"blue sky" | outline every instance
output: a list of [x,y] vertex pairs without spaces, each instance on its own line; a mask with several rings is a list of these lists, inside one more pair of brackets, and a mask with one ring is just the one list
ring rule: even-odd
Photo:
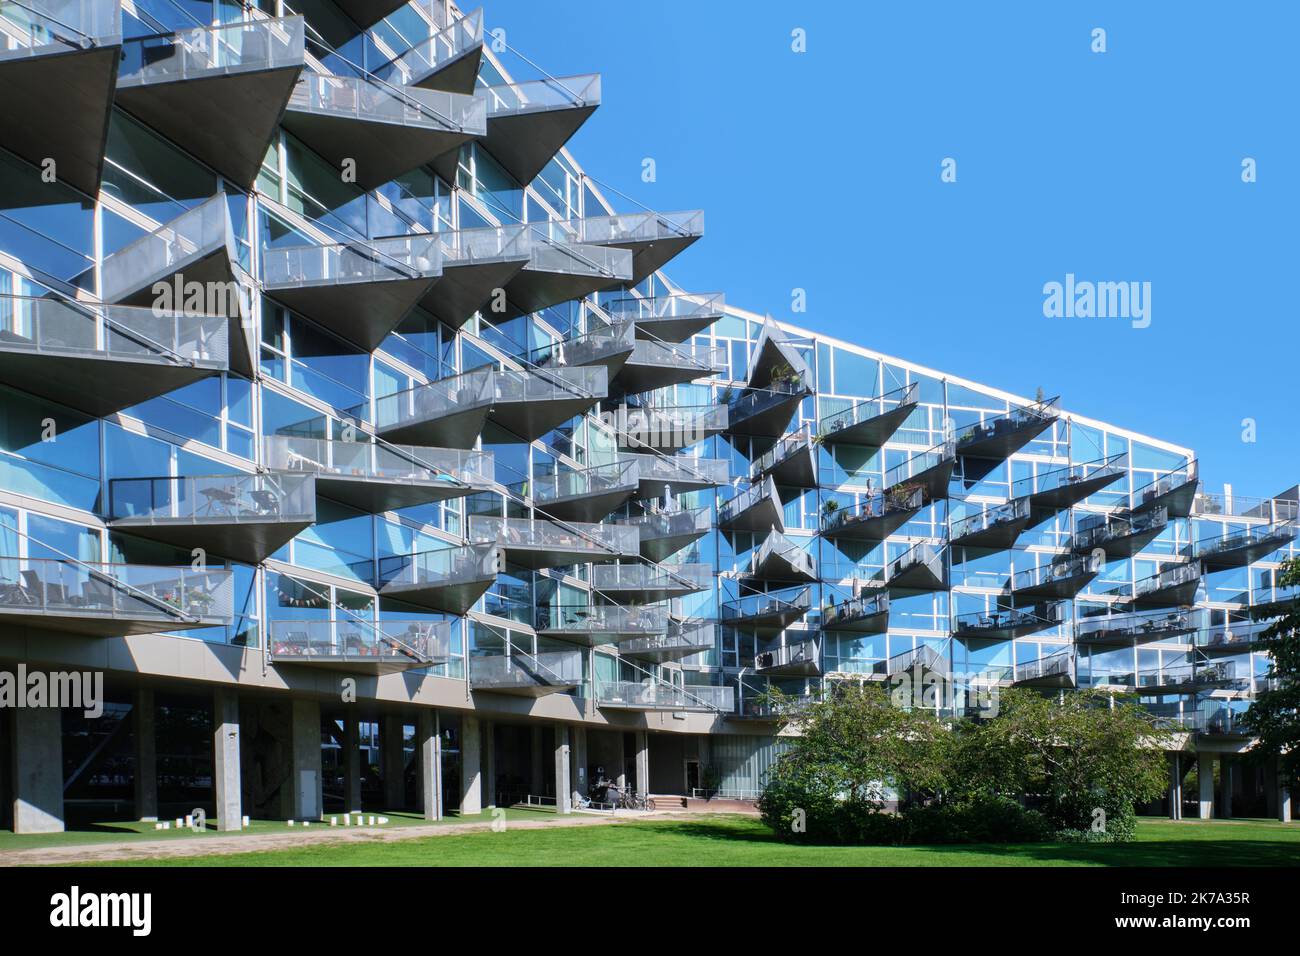
[[[760,0],[626,2],[489,0],[485,24],[555,75],[602,72],[603,105],[570,145],[588,173],[658,210],[704,208],[707,236],[670,265],[669,275],[689,290],[726,292],[728,301],[964,377],[1032,396],[1039,385],[1072,410],[1197,449],[1208,491],[1230,481],[1238,494],[1272,495],[1300,480],[1299,313],[1294,278],[1300,265],[1300,61],[1292,49],[1300,27],[1300,3],[1086,2],[779,3]],[[1121,318],[1044,318],[1043,285],[1069,273],[1081,280],[1151,282],[1151,323],[1146,329]],[[791,289],[807,289],[807,314],[791,314]],[[656,159],[657,182],[641,182],[642,158]],[[956,159],[957,182],[940,182],[941,161]],[[791,52],[794,28],[806,30],[807,53]],[[1106,29],[1106,53],[1092,53],[1092,30]],[[1257,161],[1257,182],[1241,182],[1245,157]],[[1243,419],[1254,419],[1255,442],[1243,441]]]

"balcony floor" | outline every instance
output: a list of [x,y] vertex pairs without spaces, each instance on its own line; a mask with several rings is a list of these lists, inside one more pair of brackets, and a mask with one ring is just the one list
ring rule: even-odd
[[320,495],[370,514],[377,514],[466,496],[482,489],[474,487],[461,487],[449,482],[433,480],[408,480],[396,481],[381,477],[323,474],[316,474],[316,487]]
[[448,59],[434,65],[433,69],[412,77],[408,85],[426,89],[439,90],[467,95],[472,94],[477,82],[483,51],[483,43],[479,42]]
[[377,676],[427,668],[436,665],[437,661],[391,656],[367,656],[363,655],[343,656],[278,655],[271,653],[270,660],[275,666],[301,666],[322,670]]
[[336,335],[368,352],[375,350],[440,280],[436,275],[357,282],[326,282],[298,285],[267,285],[267,295],[289,308],[315,321]]
[[427,583],[401,583],[394,581],[379,587],[378,592],[383,597],[442,612],[460,616],[468,612],[496,581],[496,574],[488,577],[443,584]]
[[548,501],[534,501],[535,507],[549,516],[563,520],[587,523],[595,523],[607,517],[629,500],[636,490],[636,485],[630,485],[594,493],[573,495]]
[[419,418],[378,429],[376,433],[390,443],[416,445],[465,450],[473,447],[487,423],[490,405],[487,401],[469,404],[465,408],[428,418]]
[[501,318],[507,319],[542,310],[558,304],[586,297],[596,292],[623,284],[626,280],[594,269],[578,267],[578,262],[572,270],[546,264],[549,260],[535,258],[504,285],[507,307]]
[[477,311],[489,302],[497,288],[505,289],[529,262],[530,254],[525,253],[509,257],[470,262],[458,262],[454,260],[444,260],[442,278],[427,290],[419,304],[451,328],[458,329]]
[[188,552],[195,548],[202,548],[207,553],[250,564],[259,564],[298,534],[313,524],[312,519],[288,520],[272,517],[254,519],[243,516],[239,521],[221,522],[217,519],[203,518],[192,520],[185,518],[175,519],[121,518],[107,522],[111,529],[162,543]]
[[188,623],[163,614],[133,617],[115,616],[90,610],[84,611],[63,608],[46,611],[31,607],[0,606],[0,634],[22,638],[29,635],[32,630],[87,637],[106,638],[161,633],[222,625],[230,622],[222,620],[212,620]]

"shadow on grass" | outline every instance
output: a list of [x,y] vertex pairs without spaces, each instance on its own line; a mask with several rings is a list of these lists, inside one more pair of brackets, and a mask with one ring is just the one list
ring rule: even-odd
[[763,824],[756,822],[728,823],[708,821],[683,821],[655,825],[658,830],[694,840],[708,840],[728,843],[842,851],[864,850],[881,854],[932,855],[938,865],[963,865],[962,857],[971,857],[970,863],[986,864],[989,857],[1005,859],[1009,865],[1045,865],[1067,863],[1130,867],[1253,866],[1300,866],[1300,843],[1288,840],[1207,838],[1191,831],[1184,837],[1167,831],[1158,838],[1118,844],[1035,843],[1031,844],[961,844],[884,846],[878,845],[847,846],[843,844],[807,842],[794,843],[780,840]]

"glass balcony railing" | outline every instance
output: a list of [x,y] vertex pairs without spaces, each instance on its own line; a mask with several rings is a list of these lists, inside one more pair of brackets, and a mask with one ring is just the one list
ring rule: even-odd
[[606,564],[594,566],[590,577],[593,590],[612,592],[678,592],[687,593],[708,588],[714,577],[714,570],[710,564],[664,564],[644,563],[640,564]]
[[939,473],[951,469],[955,461],[955,445],[950,440],[914,455],[884,473],[884,487],[888,489],[914,484],[924,487],[931,498],[945,497],[948,482],[947,473]]
[[477,227],[434,233],[441,254],[444,267],[450,267],[511,259],[527,259],[531,253],[532,247],[528,224]]
[[782,507],[773,480],[767,478],[741,492],[719,506],[718,526],[746,524],[753,525],[753,530],[770,525],[779,530],[783,529]]
[[625,681],[597,681],[595,686],[597,706],[638,710],[666,710],[729,713],[734,710],[734,687],[692,685],[684,687],[648,680],[643,682]]
[[[120,4],[117,0],[7,0],[0,8],[0,60],[18,51],[43,52],[57,52],[73,49],[82,49],[114,42],[121,33]],[[44,51],[44,47],[53,47],[57,49]]]
[[224,371],[229,359],[228,320],[223,316],[196,315],[166,310],[94,303],[49,297],[16,296],[0,294],[0,352],[26,353],[56,357],[98,358],[126,362],[153,362]]
[[[822,530],[826,535],[847,534],[859,527],[865,534],[873,524],[889,524],[896,528],[924,506],[924,491],[919,487],[898,487],[885,492],[862,497],[853,505],[824,510],[822,516]],[[890,532],[882,526],[878,536],[882,539]]]
[[486,134],[487,103],[483,97],[410,87],[402,87],[355,77],[307,73],[300,78],[290,98],[289,109],[304,112],[371,123],[385,123],[479,135]]
[[483,11],[479,9],[468,13],[427,38],[418,41],[384,65],[374,71],[380,78],[400,86],[419,85],[421,80],[460,58],[483,43]]
[[885,581],[892,587],[938,590],[946,587],[946,572],[943,559],[944,551],[943,546],[927,541],[920,541],[888,564]]
[[1015,499],[1003,504],[984,507],[979,511],[952,523],[950,530],[950,536],[954,544],[961,544],[966,541],[998,537],[998,532],[1024,525],[1030,519],[1030,507],[1028,499]]
[[681,490],[694,490],[700,487],[714,487],[726,484],[730,477],[729,462],[723,459],[713,459],[655,454],[638,454],[628,453],[621,457],[635,462],[640,480],[643,484],[660,483]]
[[722,619],[724,623],[741,624],[761,619],[780,619],[797,620],[806,614],[812,606],[812,591],[810,586],[804,585],[774,591],[748,594],[722,603]]
[[776,574],[788,576],[792,574],[811,579],[816,579],[816,567],[814,559],[810,553],[779,532],[768,533],[761,545],[752,553],[750,570],[753,575],[763,576],[776,566]]
[[[765,413],[789,403],[802,399],[811,393],[811,389],[801,378],[774,383],[768,388],[749,389],[729,403],[730,424],[734,426],[757,419]],[[785,431],[782,426],[777,433]]]
[[125,525],[192,524],[235,524],[251,522],[313,522],[316,516],[314,479],[311,475],[230,473],[204,476],[173,476],[111,479],[109,483],[110,515],[115,524]]
[[1127,456],[1122,453],[1097,460],[1049,470],[1028,478],[1019,479],[1013,482],[1011,488],[1012,497],[1028,497],[1035,507],[1066,507],[1080,502],[1105,487],[1118,481],[1127,474]]
[[[1199,562],[1191,562],[1166,567],[1157,573],[1139,581],[1132,588],[1133,599],[1140,602],[1175,600],[1179,603],[1190,603],[1202,575],[1202,570]],[[1126,591],[1129,587],[1125,585],[1121,588]],[[1186,601],[1181,599],[1187,597]]]
[[1201,539],[1194,544],[1193,553],[1208,565],[1243,566],[1289,544],[1300,532],[1300,521],[1292,519],[1278,524],[1258,525],[1237,530],[1218,536]]
[[1289,605],[1300,603],[1300,586],[1296,585],[1284,586],[1271,584],[1267,584],[1253,589],[1251,593],[1251,603],[1252,613],[1262,615],[1280,613],[1283,608]]
[[704,213],[699,210],[665,213],[649,211],[617,214],[575,219],[544,224],[551,238],[561,241],[569,241],[597,245],[621,243],[651,243],[674,238],[698,237],[703,235]]
[[1139,511],[1163,503],[1167,506],[1169,515],[1173,517],[1186,517],[1191,513],[1195,500],[1196,490],[1199,486],[1199,464],[1194,459],[1186,465],[1158,476],[1152,481],[1133,490],[1129,496],[1129,506],[1131,511]]
[[469,658],[469,678],[471,687],[479,690],[530,691],[546,688],[560,690],[578,686],[583,683],[583,654],[579,649],[559,651],[549,651],[533,655],[517,650],[508,655],[474,655]]
[[[471,410],[485,408],[492,403],[495,393],[495,369],[482,368],[424,384],[374,399],[373,420],[377,430],[391,430],[419,422],[435,420]],[[349,411],[354,417],[369,418],[369,406],[359,406]]]
[[1188,610],[1125,613],[1082,617],[1075,625],[1076,642],[1081,643],[1126,643],[1131,640],[1142,641],[1170,640],[1193,632],[1199,627],[1200,611]]
[[663,341],[679,342],[704,329],[721,317],[725,310],[725,297],[720,293],[705,294],[680,294],[651,297],[626,297],[607,302],[602,306],[613,322],[635,323],[639,331],[644,331]]
[[620,655],[646,657],[662,660],[678,659],[713,650],[716,645],[718,634],[716,623],[709,621],[688,621],[681,624],[671,624],[665,633],[638,636],[619,644]]
[[954,619],[954,633],[958,635],[984,637],[991,639],[1007,639],[1047,629],[1063,623],[1063,612],[1059,603],[1024,609],[1000,609],[956,615]]
[[815,672],[820,669],[820,649],[818,641],[814,639],[808,639],[782,645],[757,653],[754,659],[755,671],[761,673],[782,670],[797,670]]
[[61,559],[44,559],[0,556],[0,619],[7,615],[37,627],[47,626],[71,632],[116,636],[230,624],[233,619],[234,579],[233,571],[121,564],[104,564]]
[[274,20],[262,19],[192,27],[172,34],[124,39],[117,83],[119,89],[142,85],[202,79],[246,72],[304,65],[304,19],[297,16]]
[[653,448],[670,451],[691,446],[725,430],[729,423],[729,408],[725,405],[711,405],[660,407],[645,405],[621,406],[615,411],[601,414],[608,417],[622,448]]
[[1168,523],[1167,509],[1160,507],[1128,517],[1122,515],[1092,516],[1080,521],[1080,525],[1074,536],[1072,547],[1080,551],[1100,548],[1109,552],[1119,547],[1127,553],[1133,549],[1122,546],[1134,543],[1134,539],[1153,538],[1165,529]]
[[874,673],[888,677],[893,677],[915,670],[922,670],[938,673],[946,673],[950,670],[947,656],[929,645],[922,644],[913,648],[894,655],[886,660],[877,662],[874,667]]
[[636,345],[633,329],[624,325],[596,328],[590,332],[532,350],[525,358],[527,364],[541,368],[560,368],[566,366],[583,366],[612,361],[617,356],[633,353]]
[[1192,510],[1193,515],[1199,517],[1249,518],[1264,520],[1272,524],[1280,524],[1295,521],[1300,515],[1300,501],[1292,499],[1250,497],[1246,496],[1197,493],[1194,498]]
[[614,523],[636,527],[639,531],[642,542],[653,539],[706,534],[712,527],[712,510],[707,506],[698,509],[651,513],[629,517],[615,517],[610,520]]
[[1195,633],[1195,645],[1205,653],[1240,653],[1254,648],[1260,641],[1265,633],[1274,626],[1271,622],[1262,621],[1258,622],[1240,621],[1220,624],[1203,629]]
[[[751,464],[750,480],[755,481],[761,476],[773,471],[781,464],[800,454],[815,455],[811,431],[805,427],[794,433],[779,440]],[[815,461],[811,469],[815,478]]]
[[973,457],[1003,457],[1022,446],[1059,418],[1058,399],[1054,398],[1027,406],[1014,408],[1008,412],[988,417],[961,430],[955,437],[957,454]]
[[1039,659],[1015,665],[1015,673],[1013,684],[1043,682],[1073,686],[1075,679],[1076,658],[1074,650],[1069,648],[1047,654]]
[[481,88],[476,92],[484,99],[489,118],[569,107],[586,107],[600,105],[601,81],[599,74],[590,74],[494,85]]
[[914,382],[866,400],[834,398],[819,398],[818,433],[832,440],[839,436],[845,440],[856,440],[868,445],[879,445],[889,438],[919,401],[919,383]]
[[1033,566],[1013,573],[1007,581],[1006,589],[1014,593],[1040,592],[1049,593],[1053,596],[1069,597],[1081,590],[1100,570],[1101,562],[1093,555],[1083,555]]
[[508,550],[524,550],[551,551],[587,555],[586,560],[637,556],[639,549],[639,534],[635,528],[589,523],[567,522],[558,523],[539,519],[507,518],[479,515],[472,515],[469,520],[469,538],[471,542],[493,542]]
[[639,474],[637,462],[628,460],[621,460],[578,470],[565,468],[553,474],[539,476],[530,480],[513,483],[510,488],[531,497],[536,507],[545,509],[548,504],[577,497],[599,496],[617,492],[633,493],[638,484]]
[[420,235],[349,243],[264,248],[262,256],[263,282],[270,289],[297,288],[319,285],[378,282],[438,276],[442,269],[440,245],[432,235]]
[[[726,368],[727,356],[725,348],[691,342],[678,344],[637,338],[632,354],[628,361],[628,365],[655,367],[663,369],[683,369],[699,373],[695,377],[708,377]],[[627,329],[630,336],[635,332],[635,326],[630,323],[621,323],[619,327]]]
[[614,605],[581,604],[542,606],[537,608],[535,624],[536,631],[557,634],[567,633],[609,635],[629,635],[662,634],[668,630],[668,608],[663,605],[626,606]]
[[499,555],[493,543],[461,547],[452,547],[409,554],[381,557],[377,564],[377,584],[382,590],[425,587],[439,587],[495,579],[499,569]]
[[344,478],[370,479],[397,482],[439,482],[477,486],[491,485],[495,480],[494,455],[490,452],[383,444],[375,442],[351,442],[285,435],[269,435],[264,438],[265,463],[270,469]]
[[357,617],[328,620],[271,620],[268,624],[269,644],[272,662],[283,663],[395,665],[397,669],[420,668],[447,661],[451,655],[450,622],[386,620],[376,622]]
[[877,593],[862,593],[857,596],[825,606],[822,615],[822,628],[829,630],[843,629],[850,630],[860,629],[866,630],[870,622],[878,622],[870,629],[883,632],[887,625],[890,603],[887,591],[882,590]]

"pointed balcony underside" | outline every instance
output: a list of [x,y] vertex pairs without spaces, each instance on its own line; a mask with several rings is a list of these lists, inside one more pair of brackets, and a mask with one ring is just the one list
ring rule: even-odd
[[918,407],[919,401],[913,400],[898,405],[878,415],[854,421],[846,415],[830,415],[822,424],[822,432],[827,443],[852,444],[874,447],[882,447],[902,425],[914,409]]
[[1200,483],[1198,478],[1190,478],[1177,484],[1163,483],[1144,489],[1138,489],[1134,496],[1136,500],[1131,510],[1135,513],[1145,512],[1163,506],[1170,518],[1185,518],[1190,516],[1196,498]]
[[817,448],[805,436],[804,440],[793,442],[783,447],[784,443],[778,443],[779,452],[769,460],[766,456],[755,464],[754,479],[767,474],[780,486],[805,488],[815,487],[817,483]]
[[224,523],[219,520],[178,520],[173,522],[128,518],[109,522],[110,529],[169,545],[185,552],[199,547],[208,553],[248,564],[259,564],[301,532],[313,524],[312,520],[286,520],[276,516],[258,520],[241,519],[238,523]]
[[630,354],[626,357],[612,382],[620,391],[631,395],[706,378],[715,374],[715,370],[707,367],[707,362],[702,362],[687,348],[672,351],[658,343],[638,341]]
[[1060,611],[1052,607],[1037,607],[1028,609],[1001,610],[980,614],[958,616],[953,633],[957,636],[968,639],[1007,640],[1043,631],[1061,623]]
[[766,392],[762,390],[748,393],[730,406],[728,431],[734,434],[762,438],[777,439],[788,430],[791,419],[801,403],[811,392],[804,388],[793,391]]
[[504,285],[507,308],[501,317],[507,319],[534,312],[542,311],[552,306],[588,296],[598,291],[628,282],[631,278],[631,255],[627,251],[575,243],[542,243],[531,246],[529,262]]
[[54,159],[58,180],[91,197],[98,195],[120,54],[120,36],[101,38],[103,44],[82,49],[72,40],[51,43],[35,49],[0,50],[0,86],[5,92],[0,98],[0,143],[38,168],[48,159]]
[[420,567],[418,555],[382,559],[379,565],[381,584],[377,589],[380,596],[425,608],[459,616],[468,612],[496,581],[502,557],[491,543],[460,547],[445,558],[440,554],[438,566],[428,571]]
[[1070,476],[1055,486],[1042,491],[1032,492],[1027,495],[1033,509],[1040,512],[1055,511],[1071,507],[1085,500],[1089,497],[1122,479],[1126,472],[1118,469],[1110,472],[1100,471],[1088,476]]
[[635,285],[662,268],[702,236],[702,231],[688,231],[681,234],[673,234],[645,240],[613,241],[608,244],[613,247],[625,249],[632,253],[632,279],[630,284]]
[[537,440],[555,428],[586,411],[596,404],[603,395],[585,394],[581,388],[575,388],[571,391],[561,389],[557,393],[544,397],[520,396],[516,398],[498,397],[492,404],[488,418],[491,423],[526,441]]
[[1045,431],[1057,420],[1054,414],[1017,421],[1004,417],[995,419],[987,426],[974,431],[957,442],[957,454],[970,461],[968,468],[984,473],[1028,444]]
[[1005,550],[1011,548],[1032,519],[1030,507],[1026,503],[1020,507],[1007,510],[1006,514],[990,515],[982,525],[978,522],[967,531],[961,532],[954,526],[951,542],[954,546],[971,549],[992,550]]
[[824,609],[822,615],[822,629],[829,631],[841,631],[853,633],[884,633],[888,630],[889,616],[889,602],[887,590],[878,594],[870,593],[832,605]]
[[926,592],[946,590],[948,586],[942,550],[936,548],[929,552],[913,549],[913,552],[902,556],[890,565],[887,580],[887,586],[891,591],[896,590],[904,592]]
[[305,62],[303,21],[299,16],[275,21],[259,20],[220,25],[198,34],[205,42],[195,45],[194,30],[168,37],[128,40],[123,48],[129,59],[117,83],[116,104],[244,189],[252,188]]
[[464,49],[412,77],[409,85],[425,89],[432,89],[472,95],[477,81],[484,45],[480,42]]
[[477,311],[489,303],[497,289],[508,289],[510,283],[531,262],[531,251],[524,250],[507,253],[498,258],[458,261],[444,258],[442,278],[425,292],[419,303],[426,310],[453,329],[459,329]]
[[754,668],[756,673],[768,677],[798,677],[819,676],[822,671],[819,645],[814,639],[791,644],[787,644],[769,651],[756,653]]
[[1074,597],[1096,577],[1101,568],[1088,562],[1079,562],[1057,573],[1048,572],[1029,576],[1023,584],[1018,582],[1014,576],[1008,592],[1018,601],[1025,601],[1045,599],[1068,599]]
[[[333,4],[320,0],[298,0],[294,7],[308,16],[314,26],[321,24],[318,28],[331,45],[340,46],[359,32],[368,29],[399,10],[406,4],[401,0],[333,0]],[[337,11],[344,13],[351,24],[340,23]]]
[[670,525],[665,526],[664,533],[655,533],[643,527],[641,532],[640,553],[649,560],[659,562],[680,551],[707,535],[710,529],[707,523],[702,527],[694,523],[685,523],[679,530]]
[[[599,89],[597,85],[594,98],[586,102],[537,102],[532,104],[516,100],[507,108],[489,108],[486,135],[481,140],[482,147],[514,178],[525,185],[531,183],[594,112],[599,104]],[[539,81],[539,85],[564,81]],[[519,88],[527,88],[532,84],[521,84]]]
[[475,489],[439,480],[423,480],[415,479],[399,481],[380,476],[333,474],[318,474],[316,478],[317,491],[322,496],[369,514],[377,514],[454,499],[474,493]]
[[734,627],[753,630],[759,634],[779,632],[802,619],[809,612],[806,604],[782,600],[774,597],[768,601],[758,600],[752,595],[738,602],[732,602],[735,607],[735,613],[729,613],[730,609],[724,605],[724,623]]
[[1199,563],[1192,565],[1176,565],[1159,574],[1138,582],[1132,602],[1136,607],[1177,607],[1195,604],[1198,590],[1201,584],[1201,569]]
[[1261,526],[1220,539],[1211,539],[1197,543],[1198,556],[1205,567],[1216,570],[1230,568],[1242,568],[1262,559],[1293,541],[1300,526],[1294,521],[1272,526]]

